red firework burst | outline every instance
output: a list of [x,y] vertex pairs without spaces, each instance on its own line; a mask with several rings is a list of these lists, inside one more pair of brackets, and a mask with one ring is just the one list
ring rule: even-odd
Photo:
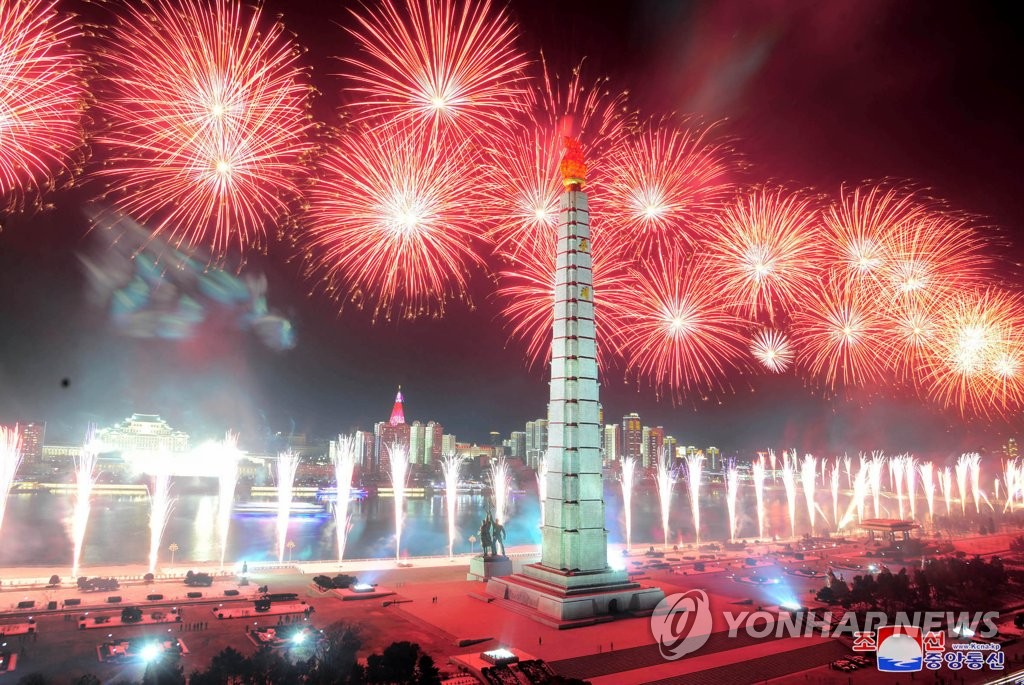
[[0,201],[12,210],[22,206],[26,196],[33,196],[52,185],[56,174],[68,169],[70,154],[82,143],[82,118],[85,91],[82,82],[82,56],[70,44],[80,33],[70,20],[57,12],[56,3],[43,0],[0,0]]
[[770,329],[763,329],[754,334],[750,345],[751,353],[767,370],[776,373],[782,373],[790,367],[794,359],[795,354],[786,335],[776,330]]
[[108,89],[99,102],[109,124],[98,140],[112,152],[111,163],[101,172],[111,183],[111,196],[122,210],[138,219],[153,222],[156,233],[169,233],[174,244],[207,245],[217,254],[236,246],[242,249],[262,246],[267,221],[288,214],[299,192],[297,182],[304,172],[303,160],[311,148],[306,135],[312,124],[307,112],[308,87],[297,63],[298,49],[284,37],[281,23],[263,23],[260,11],[235,1],[155,0],[127,6],[107,40]]
[[922,301],[912,301],[879,307],[885,334],[881,338],[884,345],[883,353],[885,367],[896,373],[896,379],[900,381],[912,381],[916,384],[920,382],[922,373],[925,367],[933,363],[934,346],[938,332],[937,317],[933,307]]
[[[554,249],[553,235],[557,224],[559,199],[564,192],[560,163],[564,152],[564,136],[571,135],[586,149],[588,170],[587,189],[599,207],[603,191],[605,162],[609,152],[624,139],[629,116],[625,104],[625,94],[610,92],[604,79],[584,86],[580,68],[574,69],[570,78],[564,83],[552,75],[542,59],[542,80],[527,92],[527,119],[504,135],[496,137],[489,142],[483,173],[489,179],[483,191],[488,199],[482,208],[498,251],[514,261],[522,249],[532,256],[542,247]],[[600,209],[595,211],[595,219],[600,219]]]
[[925,208],[916,202],[911,192],[883,185],[875,185],[850,189],[841,188],[839,200],[831,205],[824,215],[824,231],[827,267],[840,269],[858,278],[879,279],[889,263],[891,242],[898,231],[915,222],[926,218]]
[[733,309],[715,282],[713,270],[705,263],[687,261],[679,250],[674,250],[666,256],[646,259],[631,272],[630,278],[616,294],[614,304],[622,319],[617,350],[627,362],[629,374],[647,380],[652,386],[679,399],[684,391],[703,391],[725,388],[727,372],[741,368],[747,353],[747,342],[742,332],[747,324],[732,313]]
[[974,414],[991,417],[1019,411],[1024,394],[1024,379],[1021,372],[1022,337],[1024,330],[1024,300],[1019,294],[991,289],[955,296],[939,314],[938,332],[934,342],[935,353],[925,379],[930,395],[944,406],[955,407],[963,414]]
[[795,312],[793,330],[798,349],[797,360],[813,377],[821,378],[828,387],[861,385],[881,379],[882,351],[886,346],[883,337],[886,331],[869,290],[843,273],[834,273],[823,279],[816,293],[808,299],[805,307]]
[[[499,274],[498,298],[505,302],[502,314],[513,335],[525,344],[528,365],[540,365],[549,361],[553,321],[553,309],[555,290],[555,249],[556,237],[553,230],[546,245],[540,240],[529,243],[529,249],[521,249],[514,254],[505,253],[503,257],[507,265]],[[604,368],[608,365],[616,336],[622,328],[617,299],[628,275],[616,249],[598,238],[591,241],[592,267],[595,286],[594,298],[598,347],[598,361]]]
[[711,128],[664,121],[650,123],[637,134],[615,149],[609,161],[608,195],[603,205],[608,213],[609,225],[614,225],[623,242],[646,254],[656,254],[659,249],[673,249],[679,242],[692,243],[704,234],[724,204],[734,194],[733,177],[737,167],[734,152],[724,144],[713,139]]
[[360,27],[350,31],[364,53],[362,58],[344,60],[355,68],[347,75],[356,85],[350,89],[358,96],[357,105],[364,115],[376,120],[411,124],[415,127],[427,127],[433,132],[456,132],[463,137],[475,136],[484,128],[506,128],[509,112],[521,110],[525,86],[523,72],[529,61],[515,47],[516,27],[502,9],[497,9],[487,0],[480,2],[445,0],[393,0],[382,3],[376,11],[367,8],[364,15],[353,12]]
[[483,264],[476,250],[479,232],[475,209],[479,203],[464,147],[449,145],[441,150],[424,136],[413,135],[406,129],[377,128],[346,135],[320,163],[324,176],[310,193],[310,247],[314,268],[324,278],[329,290],[338,296],[369,304],[377,314],[411,317],[441,312],[445,300],[465,295],[470,266]]
[[820,279],[821,242],[817,227],[817,217],[809,199],[779,190],[760,189],[741,196],[721,213],[709,245],[709,250],[724,289],[754,317],[764,314],[773,321],[777,310],[788,311],[804,297]]

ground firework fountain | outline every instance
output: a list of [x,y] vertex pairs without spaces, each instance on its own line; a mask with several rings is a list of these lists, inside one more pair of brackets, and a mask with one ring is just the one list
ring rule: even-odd
[[388,447],[388,451],[390,463],[390,473],[392,484],[394,503],[395,545],[395,555],[396,561],[400,561],[401,539],[403,525],[405,492],[409,468],[409,457],[408,450],[400,444],[395,443]]
[[765,505],[764,498],[764,489],[766,473],[766,467],[763,454],[752,465],[752,476],[755,494],[756,506],[756,511],[758,523],[758,533],[759,539],[764,539]]
[[903,498],[904,490],[906,462],[906,457],[903,455],[889,459],[889,469],[891,481],[895,491],[898,505],[898,515],[900,520],[904,520],[904,502]]
[[[454,453],[448,453],[442,460],[442,471],[445,483],[448,537],[448,556],[452,557],[457,533],[456,524],[458,490],[463,459]],[[543,513],[543,499],[540,509]]]
[[277,473],[278,503],[276,525],[277,547],[279,563],[283,563],[285,554],[293,495],[294,480],[299,460],[298,455],[289,450],[279,454]]
[[924,462],[919,465],[918,469],[928,511],[929,522],[934,524],[934,496],[935,492],[934,473],[934,468],[932,462]]
[[72,574],[73,579],[79,577],[80,564],[84,540],[91,509],[91,499],[93,487],[95,483],[95,467],[99,452],[99,445],[91,428],[87,434],[85,442],[79,455],[76,459],[76,478],[75,501],[72,522],[73,559]]
[[908,505],[910,516],[912,520],[916,519],[917,478],[918,472],[918,462],[916,458],[908,455],[905,464],[905,472],[907,488]]
[[512,483],[508,463],[502,456],[491,463],[491,484],[493,492],[494,514],[495,519],[503,525],[507,525],[508,503],[508,497]]
[[663,539],[664,545],[668,546],[669,532],[669,517],[671,510],[671,501],[676,477],[675,473],[670,464],[666,454],[663,452],[657,464],[657,485],[661,507],[661,520],[663,532]]
[[18,427],[10,428],[0,425],[0,529],[2,525],[10,489],[18,470],[21,460],[21,442]]
[[353,436],[339,435],[336,443],[333,459],[336,481],[336,496],[334,512],[339,564],[343,561],[349,527],[349,509],[351,498],[351,492],[356,456],[356,444]]
[[876,518],[880,517],[880,500],[882,485],[882,473],[885,462],[885,457],[880,451],[874,451],[868,464],[869,469],[868,474],[868,481],[873,501],[873,514]]
[[636,464],[636,459],[631,456],[622,458],[621,463],[621,483],[625,524],[625,529],[626,547],[627,551],[631,550],[632,510],[632,498]]
[[[693,521],[696,542],[700,542],[700,489],[704,456],[697,454],[687,456],[685,461],[687,470],[687,484],[690,500],[691,513]],[[667,515],[663,512],[663,521],[667,528]],[[667,460],[668,455],[664,456]]]
[[220,546],[220,564],[223,569],[226,556],[228,538],[234,502],[234,494],[238,477],[238,462],[240,454],[237,446],[238,434],[228,430],[220,447],[218,456],[220,460],[218,508],[218,530]]
[[844,454],[843,461],[844,467],[847,483],[847,489],[853,489],[852,471],[851,473],[852,465],[852,460],[850,456]]
[[[161,540],[169,517],[173,507],[174,501],[170,496],[171,475],[164,471],[156,475],[152,492],[149,523],[150,533],[149,562],[149,573],[155,573],[157,566]],[[163,455],[166,460],[168,455]]]
[[938,473],[938,477],[940,489],[945,505],[945,512],[948,517],[951,514],[952,508],[951,499],[952,501],[952,473],[950,467],[946,466],[943,470]]
[[976,453],[972,453],[967,456],[969,467],[970,480],[972,496],[976,510],[976,514],[980,512],[980,502],[983,497],[980,486],[980,455]]
[[735,465],[730,465],[727,472],[726,479],[726,498],[729,521],[730,533],[730,541],[735,542],[737,531],[737,502],[739,487],[739,472]]
[[796,499],[797,495],[796,488],[795,457],[795,453],[792,457],[787,453],[783,453],[782,478],[787,500],[787,506],[791,530],[791,536],[796,537]]
[[971,462],[969,455],[963,454],[958,460],[955,466],[957,489],[959,495],[961,507],[961,514],[965,515],[966,511],[967,497],[968,479],[970,474]]
[[806,454],[801,467],[801,478],[808,515],[811,535],[813,535],[815,522],[815,512],[816,506],[815,501],[817,464],[814,455]]
[[839,500],[840,478],[840,462],[837,458],[835,462],[832,466],[830,473],[830,487],[832,500],[833,518],[833,525],[837,531],[840,523],[839,513]]

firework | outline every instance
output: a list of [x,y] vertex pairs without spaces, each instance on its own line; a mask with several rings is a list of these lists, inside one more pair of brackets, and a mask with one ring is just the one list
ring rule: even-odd
[[896,457],[890,458],[888,462],[891,480],[891,485],[894,486],[898,505],[898,513],[900,521],[904,519],[904,487],[906,470],[908,466],[906,456],[902,455]]
[[[168,472],[162,472],[155,476],[154,485],[150,500],[150,512],[149,523],[150,535],[149,558],[149,573],[156,573],[161,540],[175,501],[170,495],[171,477]],[[169,459],[169,455],[163,455],[163,459]]]
[[0,145],[0,208],[16,209],[22,206],[24,199],[52,186],[56,175],[69,169],[71,153],[82,143],[82,118],[85,92],[82,84],[83,58],[71,44],[80,34],[69,18],[56,12],[57,3],[45,0],[0,1]]
[[650,384],[679,398],[684,391],[696,391],[723,387],[726,372],[741,366],[746,353],[746,343],[740,331],[742,325],[723,300],[714,275],[703,262],[687,263],[678,251],[672,251],[665,259],[649,260],[633,271],[630,281],[614,299],[623,323],[617,351],[630,361],[632,373],[647,379]]
[[1021,332],[1024,328],[1024,301],[1019,294],[992,289],[952,297],[938,315],[938,333],[935,337],[935,354],[925,374],[925,383],[932,398],[948,407],[956,407],[962,414],[975,413],[985,416],[1006,414],[1018,410],[1024,397],[1024,378],[1020,363],[1024,349],[1021,340]]
[[771,320],[776,319],[776,313],[788,311],[804,300],[819,279],[821,240],[817,230],[817,217],[808,199],[779,190],[761,189],[741,196],[720,214],[709,245],[715,270],[720,279],[723,290],[753,317],[764,314]]
[[349,510],[354,470],[357,456],[357,450],[354,436],[339,435],[333,456],[333,460],[336,482],[336,497],[334,510],[339,564],[344,560],[344,556],[350,524],[350,517]]
[[75,490],[75,501],[72,516],[72,525],[73,557],[72,576],[77,579],[79,575],[80,565],[86,531],[91,510],[91,498],[96,476],[95,469],[100,450],[100,445],[94,434],[92,427],[90,427],[80,453],[75,462],[76,485]]
[[787,502],[787,508],[790,522],[791,536],[796,538],[796,499],[797,495],[796,484],[796,457],[794,452],[792,459],[788,453],[783,453],[782,476]]
[[919,465],[918,469],[922,486],[928,510],[929,522],[934,526],[934,497],[935,493],[934,468],[932,462],[924,462]]
[[[448,550],[449,558],[453,558],[454,543],[457,535],[456,522],[458,491],[463,458],[451,452],[443,457],[441,466],[445,482],[445,487],[448,533]],[[543,512],[543,499],[540,506]]]
[[843,464],[847,482],[847,488],[853,488],[852,481],[851,469],[852,467],[852,459],[848,455],[844,455],[843,460]]
[[752,477],[754,486],[758,524],[758,534],[759,540],[764,540],[764,535],[765,506],[764,500],[765,470],[765,464],[764,457],[762,454],[752,465]]
[[726,479],[726,499],[730,533],[730,541],[734,542],[736,538],[737,528],[737,503],[739,488],[739,472],[735,465],[731,465],[727,470]]
[[833,511],[833,524],[838,531],[839,519],[839,501],[840,479],[840,464],[838,458],[831,468],[829,481],[832,499]]
[[925,210],[906,189],[881,185],[853,188],[842,188],[837,202],[833,203],[823,215],[826,263],[859,280],[874,281],[883,277],[883,271],[889,264],[891,245],[896,232],[926,217]]
[[947,516],[951,515],[953,494],[952,489],[952,475],[951,468],[947,466],[942,471],[938,472],[938,481],[945,505],[945,512]]
[[366,7],[362,13],[353,11],[358,27],[348,30],[360,48],[361,56],[344,60],[352,67],[347,75],[353,83],[350,90],[355,96],[357,109],[364,117],[410,124],[418,129],[428,129],[433,137],[442,134],[455,134],[466,137],[480,134],[484,129],[505,128],[510,113],[522,109],[526,85],[524,71],[528,64],[526,57],[515,48],[516,28],[503,9],[494,7],[488,0],[481,2],[446,0],[391,0],[377,6],[376,10]]
[[494,515],[495,521],[504,525],[507,521],[508,513],[508,499],[512,484],[511,476],[508,463],[502,456],[491,463],[490,472],[491,485],[493,493]]
[[[691,514],[693,521],[695,533],[695,542],[700,543],[700,487],[704,457],[699,454],[686,455],[685,462],[686,466],[687,486],[690,502]],[[663,513],[663,520],[667,520],[667,514]]]
[[880,339],[884,332],[884,327],[870,300],[856,283],[834,274],[821,282],[814,296],[794,316],[794,337],[798,347],[797,361],[815,377],[821,378],[827,387],[859,385],[881,378]]
[[667,548],[669,541],[669,518],[671,510],[671,502],[676,476],[675,470],[671,466],[667,453],[663,450],[657,464],[657,486],[661,508],[661,519],[664,544]]
[[237,446],[238,434],[229,431],[222,442],[219,457],[222,461],[218,477],[219,490],[218,505],[218,532],[221,551],[220,560],[222,568],[225,559],[236,485],[238,477],[238,461],[241,455]]
[[775,373],[781,373],[787,370],[794,360],[794,352],[786,335],[773,329],[762,329],[755,334],[751,342],[750,349],[754,357],[768,370]]
[[981,491],[980,484],[980,455],[976,453],[972,453],[967,456],[969,467],[970,486],[973,500],[975,505],[976,513],[980,513],[980,502],[984,495]]
[[387,446],[390,464],[390,473],[394,502],[395,546],[395,556],[396,562],[400,561],[401,540],[404,516],[404,509],[405,493],[408,479],[410,462],[407,448],[397,443]]
[[731,179],[736,167],[733,152],[722,143],[713,139],[711,127],[696,125],[691,127],[689,122],[658,121],[651,122],[613,151],[609,159],[607,196],[604,208],[620,242],[632,252],[657,254],[681,243],[693,243],[708,232],[721,207],[733,192]]
[[263,246],[267,224],[293,211],[310,146],[306,135],[313,125],[307,113],[308,87],[298,63],[298,53],[279,22],[264,22],[260,9],[232,0],[199,1],[146,0],[136,5],[127,4],[105,42],[106,86],[97,101],[107,124],[97,140],[110,151],[110,162],[100,173],[110,184],[110,195],[122,211],[151,225],[156,233],[166,233],[173,244],[204,245],[217,252]]
[[483,263],[476,250],[480,232],[475,211],[475,185],[469,178],[464,156],[465,146],[453,143],[443,148],[401,129],[381,128],[347,133],[320,163],[324,176],[310,194],[309,246],[312,270],[323,278],[327,291],[340,300],[349,299],[361,306],[367,304],[378,314],[410,318],[442,312],[446,301],[466,294],[470,269]]
[[957,461],[955,465],[955,470],[957,489],[961,506],[961,514],[965,516],[968,495],[967,491],[972,462],[970,455],[964,453]]
[[939,331],[935,307],[919,301],[905,303],[896,303],[880,307],[881,324],[883,331],[880,350],[884,366],[896,373],[896,379],[900,381],[910,380],[917,384],[921,383],[923,373],[928,366],[936,363],[935,354],[935,342]]
[[[636,469],[636,459],[631,456],[621,458],[621,483],[625,523],[626,550],[631,551],[631,542],[632,498],[634,481]],[[659,494],[660,492],[660,482],[659,480]]]
[[870,461],[868,463],[868,471],[870,491],[873,499],[873,514],[876,519],[881,516],[880,507],[880,499],[882,487],[882,471],[886,462],[883,452],[876,451],[872,453]]
[[800,468],[801,482],[803,488],[808,515],[811,535],[814,531],[815,517],[815,485],[817,465],[817,460],[812,454],[806,454]]
[[10,490],[18,471],[22,457],[20,432],[17,425],[12,428],[0,426],[0,528],[1,530]]
[[299,456],[289,450],[278,454],[277,473],[278,505],[276,521],[276,531],[278,558],[279,563],[283,563],[287,540],[293,494],[294,479],[299,461]]
[[907,455],[905,462],[905,474],[907,489],[907,493],[910,515],[911,520],[916,519],[916,490],[918,470],[918,462],[913,456]]

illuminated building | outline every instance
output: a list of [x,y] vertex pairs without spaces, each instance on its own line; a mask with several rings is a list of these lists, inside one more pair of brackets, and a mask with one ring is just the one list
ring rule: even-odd
[[622,421],[620,458],[632,457],[639,461],[642,457],[641,449],[643,444],[642,440],[643,428],[639,415],[634,412],[623,417]]
[[525,429],[526,435],[526,453],[527,465],[532,468],[536,468],[538,462],[546,452],[548,445],[548,421],[544,419],[538,419],[526,423]]
[[620,439],[621,427],[615,424],[604,425],[603,433],[604,432],[603,446],[604,454],[604,460],[608,462],[618,461],[620,457]]
[[46,422],[30,422],[18,425],[21,440],[22,464],[33,463],[39,463],[42,459],[46,426]]
[[439,423],[430,420],[426,425],[423,458],[422,463],[426,465],[434,464],[438,463],[442,456],[443,452],[443,426]]
[[513,458],[525,461],[526,457],[526,431],[513,431],[510,436],[510,456]]

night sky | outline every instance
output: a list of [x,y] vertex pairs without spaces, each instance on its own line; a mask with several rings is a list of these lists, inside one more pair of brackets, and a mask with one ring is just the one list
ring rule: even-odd
[[[508,9],[521,25],[523,49],[567,70],[584,57],[588,74],[609,76],[646,115],[675,110],[718,121],[751,165],[748,181],[770,180],[810,187],[834,195],[842,183],[884,178],[909,179],[984,221],[1004,258],[1003,279],[1020,280],[1016,264],[1024,254],[1024,205],[1018,164],[1024,156],[1021,21],[1007,5],[927,2],[648,2],[511,2]],[[267,274],[270,307],[293,322],[298,344],[291,350],[273,351],[237,324],[235,313],[212,308],[192,336],[179,341],[125,337],[110,323],[106,305],[92,296],[78,258],[99,248],[81,210],[100,188],[87,182],[49,195],[52,210],[0,220],[0,422],[47,419],[51,438],[77,439],[88,420],[106,424],[134,412],[161,413],[176,426],[206,437],[233,427],[251,436],[279,430],[325,436],[387,419],[396,386],[402,384],[408,420],[438,420],[461,439],[484,440],[491,429],[507,433],[546,413],[546,369],[527,369],[521,347],[508,340],[486,276],[475,277],[472,309],[453,302],[444,319],[372,325],[368,315],[349,308],[343,314],[306,282],[287,243],[272,244],[267,257],[251,256],[244,271]],[[684,444],[717,445],[727,451],[790,446],[827,453],[880,448],[941,455],[965,448],[996,448],[1009,434],[1024,437],[1024,417],[995,424],[965,421],[918,401],[867,391],[826,399],[793,376],[737,378],[732,395],[659,402],[652,390],[624,384],[621,369],[611,369],[602,381],[606,423],[634,410],[650,425],[663,425]],[[320,120],[330,120],[343,101],[335,56],[351,50],[350,40],[338,25],[352,21],[342,3],[267,2],[305,46],[319,96],[313,108]]]

